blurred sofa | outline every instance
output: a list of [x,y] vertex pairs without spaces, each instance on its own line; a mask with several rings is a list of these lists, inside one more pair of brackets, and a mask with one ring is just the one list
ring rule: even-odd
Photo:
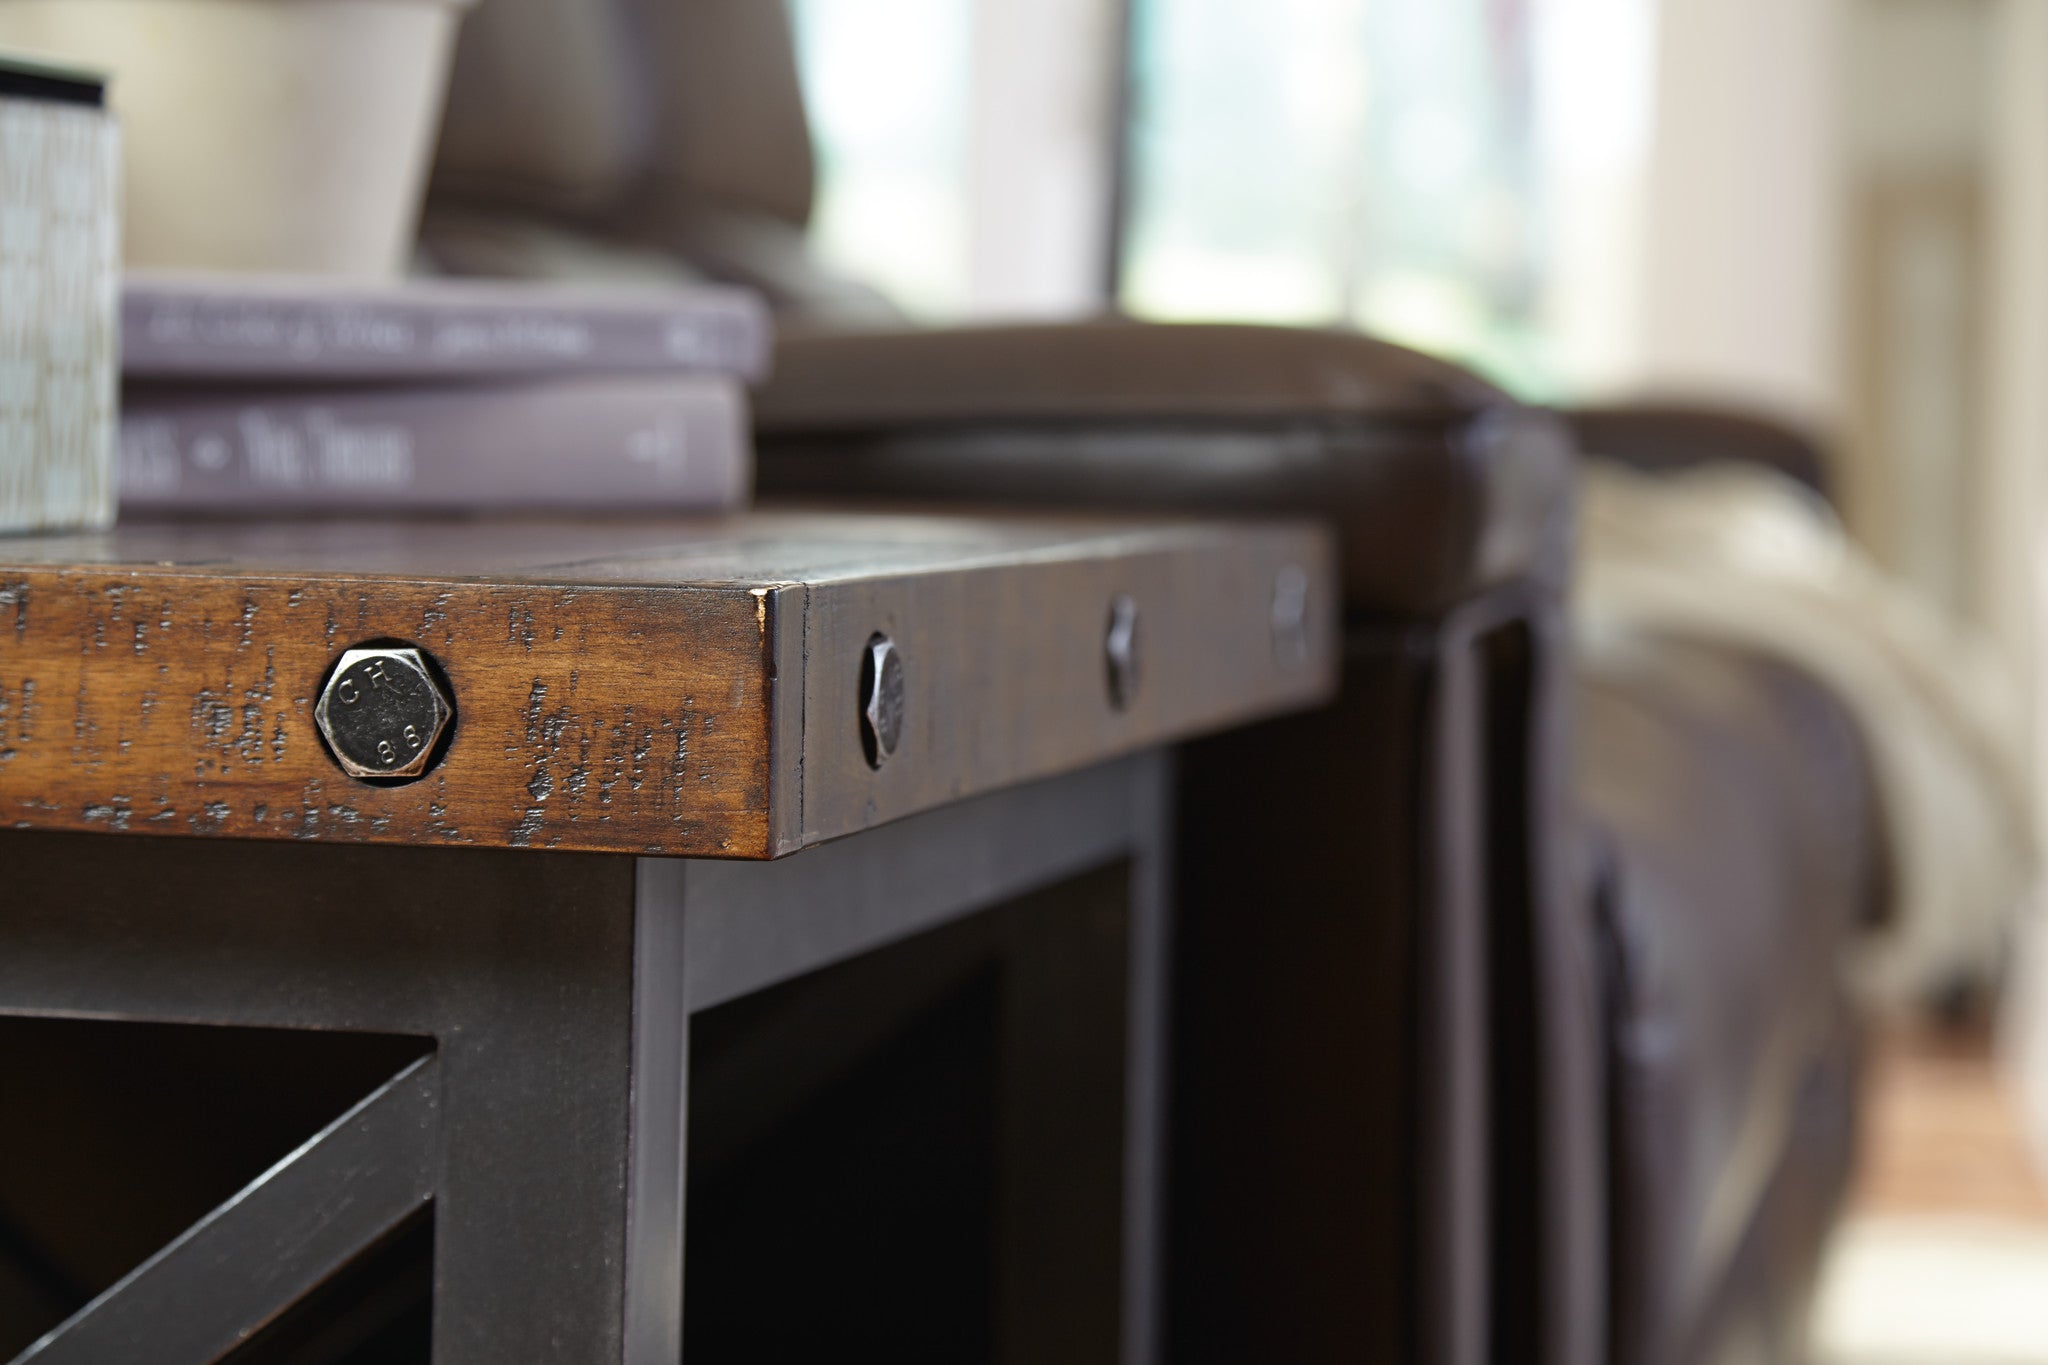
[[[792,337],[761,409],[764,493],[937,499],[1331,517],[1345,547],[1346,686],[1335,708],[1190,746],[1182,761],[1169,1359],[1701,1362],[1797,1361],[1816,1273],[1852,1162],[1859,1029],[1843,976],[1848,948],[1882,909],[1885,861],[1879,811],[1861,736],[1827,689],[1780,661],[1671,639],[1596,671],[1573,664],[1567,617],[1574,475],[1585,445],[1642,467],[1681,466],[1686,434],[1721,431],[1686,455],[1821,469],[1817,452],[1785,428],[1682,408],[1601,413],[1589,422],[1527,410],[1465,373],[1362,337],[1279,329],[1113,325]],[[1761,452],[1727,432],[1768,435]]]
[[1332,708],[1194,744],[1181,754],[1166,1352],[1168,1360],[1691,1365],[1799,1359],[1806,1305],[1853,1152],[1858,1027],[1840,980],[1842,953],[1883,896],[1884,844],[1860,736],[1837,700],[1796,670],[1735,651],[1673,640],[1595,677],[1573,667],[1568,612],[1575,472],[1583,447],[1651,469],[1707,458],[1756,458],[1822,478],[1812,447],[1766,423],[1683,411],[1556,414],[1530,410],[1468,373],[1357,335],[1254,327],[1045,326],[924,332],[896,327],[876,296],[817,267],[803,248],[813,169],[785,14],[755,0],[493,0],[468,21],[422,241],[434,267],[457,272],[703,274],[759,286],[783,309],[788,333],[758,411],[762,496],[1026,504],[1330,519],[1343,541],[1344,692]]

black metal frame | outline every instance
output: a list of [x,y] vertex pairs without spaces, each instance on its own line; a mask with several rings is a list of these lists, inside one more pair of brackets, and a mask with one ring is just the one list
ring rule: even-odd
[[[0,1014],[416,1034],[434,1048],[37,1343],[20,1360],[168,1365],[217,1360],[431,1206],[434,1220],[433,1357],[441,1365],[550,1360],[648,1365],[681,1359],[690,1015],[1111,863],[1128,865],[1123,1116],[1122,1360],[1146,1362],[1155,1355],[1168,758],[1152,753],[941,808],[773,863],[168,840],[7,831],[0,838],[14,893],[0,907]],[[1013,1115],[1056,1114],[1058,1078],[1033,1065],[1029,1045],[1005,1052]],[[1045,981],[1070,965],[1050,958],[1032,969]]]

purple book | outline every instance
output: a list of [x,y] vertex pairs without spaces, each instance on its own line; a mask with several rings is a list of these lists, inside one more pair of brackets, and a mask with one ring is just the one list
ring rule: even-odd
[[737,380],[710,376],[574,377],[533,382],[280,389],[129,385],[124,390],[120,437],[120,499],[122,511],[248,514],[519,509],[716,510],[745,505],[752,490],[751,438],[745,394]]
[[125,378],[336,382],[508,377],[576,373],[710,372],[760,379],[767,369],[771,332],[765,306],[749,291],[726,287],[588,286],[503,281],[430,279],[371,285],[264,275],[130,273],[122,291],[122,369]]

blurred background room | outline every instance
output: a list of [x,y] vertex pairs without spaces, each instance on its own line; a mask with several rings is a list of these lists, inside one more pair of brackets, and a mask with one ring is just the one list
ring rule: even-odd
[[[1668,1279],[1612,1268],[1602,1321],[1615,1363],[1811,1361],[1811,1365],[2048,1365],[2048,947],[2033,889],[2048,771],[2048,141],[2048,0],[616,0],[390,4],[427,19],[376,38],[418,56],[426,75],[352,51],[375,77],[266,95],[285,104],[402,91],[431,115],[408,155],[384,159],[404,233],[335,273],[742,285],[766,299],[784,350],[756,398],[763,494],[849,491],[802,449],[832,337],[961,334],[1065,376],[1050,325],[1113,319],[1367,334],[1476,376],[1416,381],[1415,411],[1470,401],[1554,413],[1580,450],[1570,599],[1572,747],[1590,832],[1560,853],[1611,936],[1650,965],[1587,1007],[1617,1022],[1613,1075],[1640,1063],[1654,1110],[1664,1054],[1742,1052],[1727,1093],[1757,1094],[1796,1069],[1773,1030],[1843,994],[1791,1091],[1821,1098],[1812,1148],[1796,1115],[1774,1129],[1705,1081],[1639,1133],[1611,1093],[1609,1161],[1643,1160],[1650,1203],[1695,1177],[1655,1177],[1666,1145],[1764,1167],[1743,1206],[1821,1209],[1775,1222],[1688,1204]],[[65,27],[66,0],[0,0],[0,46],[112,70],[111,107],[128,122],[128,267],[307,269],[257,241],[226,249],[153,224],[178,152],[167,110],[199,97],[151,80],[173,42],[140,0],[74,0],[113,27]],[[1669,770],[1690,791],[1668,809],[1694,833],[1753,814],[1764,853],[1664,845],[1630,774],[1663,761],[1662,707],[1698,728]],[[1723,650],[1802,679],[1739,744],[1711,719],[1781,685],[1728,671]],[[1867,779],[1878,835],[1832,805],[1796,837],[1774,811]],[[354,165],[341,150],[297,164],[306,222],[332,222],[319,187]],[[1111,358],[1089,380],[1105,410],[1153,381]],[[1634,985],[1709,1038],[1634,1026]],[[1800,1247],[1756,1274],[1712,1269],[1753,1243]],[[1637,891],[1693,921],[1631,937]],[[1025,455],[996,456],[980,497],[1009,498]],[[1746,762],[1730,813],[1701,794]],[[910,442],[883,476],[916,479],[925,448]],[[1331,385],[1332,405],[1380,403],[1378,387]],[[1509,1311],[1487,1360],[1523,1357]],[[1832,895],[1827,942],[1795,922]],[[1619,1213],[1602,1226],[1618,1248],[1635,1236]],[[867,421],[857,392],[832,420]]]
[[[1992,737],[2030,796],[2040,783],[2041,482],[2048,441],[2048,7],[2031,0],[952,0],[795,0],[798,42],[821,158],[814,235],[820,257],[876,285],[918,320],[1082,316],[1113,308],[1141,318],[1354,327],[1466,363],[1530,402],[1580,405],[1653,400],[1783,423],[1823,448],[1846,543],[1945,638],[1948,662],[1994,693]],[[2048,1361],[2048,1014],[2025,948],[2032,921],[2014,903],[1994,942],[1944,988],[1890,1001],[1875,1049],[1855,1191],[1821,1297],[1813,1358],[1831,1362]]]
[[[1387,0],[795,0],[799,49],[820,152],[816,250],[923,320],[1080,316],[1114,308],[1142,318],[1352,326],[1469,364],[1531,402],[1582,404],[1651,398],[1761,415],[1821,442],[1848,541],[1904,596],[1968,646],[2013,726],[1995,739],[2038,789],[2041,574],[2037,523],[2048,422],[2048,7],[2026,0]],[[2048,1360],[2047,1050],[2019,916],[1949,993],[1887,1016],[1850,1222],[1836,1245],[1815,1344],[1818,1359],[1848,1361]]]

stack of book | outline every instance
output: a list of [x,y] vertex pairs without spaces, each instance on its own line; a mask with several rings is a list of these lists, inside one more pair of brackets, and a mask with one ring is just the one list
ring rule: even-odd
[[114,513],[115,297],[119,255],[119,136],[104,106],[100,78],[0,56],[0,532],[104,526]]
[[753,452],[745,385],[765,372],[771,338],[766,310],[752,294],[730,288],[581,288],[496,281],[417,280],[378,286],[233,275],[130,275],[122,292],[120,494],[123,512],[219,515],[515,510],[717,510],[743,505],[751,494]]

